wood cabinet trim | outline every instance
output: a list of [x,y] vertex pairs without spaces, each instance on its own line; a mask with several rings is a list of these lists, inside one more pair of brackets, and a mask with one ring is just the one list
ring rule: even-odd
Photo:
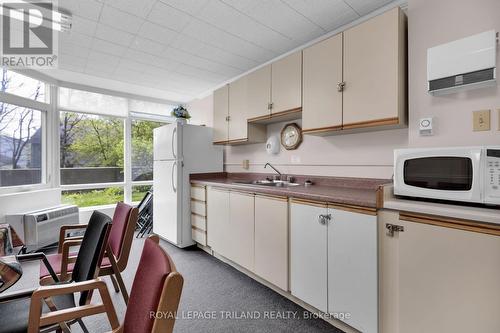
[[191,187],[204,188],[206,188],[206,185],[197,184],[195,183],[191,183]]
[[280,118],[284,118],[295,114],[297,115],[297,119],[299,119],[302,112],[302,107],[297,107],[299,108],[295,108],[265,115],[254,117],[248,119],[248,123],[265,123],[266,120],[276,120],[276,122],[280,120]]
[[362,128],[369,127],[382,126],[395,125],[399,124],[399,117],[393,117],[391,118],[387,118],[375,120],[365,121],[353,123],[344,124],[342,125],[342,129],[349,129]]
[[231,193],[233,193],[249,196],[254,197],[255,195],[256,194],[250,191],[236,190],[230,190]]
[[306,134],[319,133],[333,131],[338,131],[342,129],[342,125],[337,125],[333,126],[325,127],[321,128],[303,129],[302,130],[303,133]]
[[359,206],[347,205],[331,203],[328,203],[328,208],[336,209],[360,214],[376,216],[377,212],[376,208],[363,207]]
[[210,186],[210,190],[212,190],[222,192],[230,192],[230,190],[226,188],[214,186]]
[[328,204],[325,202],[321,202],[304,199],[292,198],[291,197],[290,202],[293,203],[301,204],[319,207],[326,208],[328,207]]
[[257,198],[272,199],[279,201],[283,201],[288,202],[288,197],[272,195],[264,194],[255,194],[256,199]]
[[228,141],[226,140],[222,141],[216,141],[212,143],[215,145],[224,145],[228,143]]
[[479,233],[500,236],[500,225],[490,224],[468,220],[452,218],[443,217],[431,215],[403,212],[399,212],[399,220],[405,221],[438,226],[448,228]]
[[206,201],[205,200],[201,200],[193,198],[190,198],[192,202],[197,202],[206,204]]

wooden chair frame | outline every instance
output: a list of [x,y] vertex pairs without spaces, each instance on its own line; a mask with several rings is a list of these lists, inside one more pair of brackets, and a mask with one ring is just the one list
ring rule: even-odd
[[[129,296],[121,274],[125,270],[127,266],[133,239],[134,231],[138,216],[138,208],[134,207],[131,211],[128,218],[123,239],[122,244],[118,258],[113,254],[108,242],[105,255],[109,259],[110,267],[103,267],[99,269],[99,276],[110,276],[114,288],[116,292],[121,291],[126,305],[128,302]],[[80,245],[83,236],[67,237],[68,231],[88,228],[86,224],[79,224],[75,225],[64,225],[60,227],[58,253],[62,255],[61,266],[61,272],[58,277],[62,281],[67,281],[70,277],[68,273],[68,265],[75,262],[77,256],[72,256],[69,250],[72,247]],[[41,279],[40,284],[46,285],[53,283],[52,277],[48,276]]]
[[[124,330],[124,326],[119,324],[115,310],[108,290],[105,282],[98,278],[94,280],[86,281],[78,283],[74,283],[66,285],[42,286],[33,293],[31,301],[29,325],[28,333],[38,333],[41,327],[77,320],[83,317],[95,315],[101,313],[106,313],[112,329],[112,333],[122,333]],[[58,310],[43,315],[41,301],[56,295],[86,291],[91,291],[98,290],[101,297],[102,303],[92,304],[87,304],[70,309]],[[170,257],[167,253],[167,257],[171,268],[171,272],[167,277],[164,282],[159,302],[156,311],[164,313],[169,313],[176,314],[181,296],[183,284],[183,277],[176,269]],[[155,318],[151,333],[172,333],[175,322],[175,315],[170,318]],[[150,238],[159,244],[159,237],[151,234]]]

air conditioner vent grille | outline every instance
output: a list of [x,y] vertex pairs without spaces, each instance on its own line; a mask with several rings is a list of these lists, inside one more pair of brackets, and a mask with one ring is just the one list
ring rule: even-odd
[[459,75],[433,80],[429,81],[429,91],[431,92],[444,89],[479,83],[495,80],[495,68],[490,68],[488,69],[482,70]]

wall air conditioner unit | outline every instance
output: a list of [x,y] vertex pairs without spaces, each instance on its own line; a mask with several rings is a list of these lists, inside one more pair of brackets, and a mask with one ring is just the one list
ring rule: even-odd
[[14,229],[26,246],[28,251],[36,250],[58,242],[59,238],[59,230],[62,225],[79,223],[79,210],[77,206],[73,205],[62,205],[37,211],[5,215],[6,223],[10,224]]
[[456,92],[457,90],[471,88],[487,86],[496,84],[496,58],[497,34],[494,29],[485,32],[444,44],[431,48],[427,49],[427,68],[428,90],[430,94],[442,94]]

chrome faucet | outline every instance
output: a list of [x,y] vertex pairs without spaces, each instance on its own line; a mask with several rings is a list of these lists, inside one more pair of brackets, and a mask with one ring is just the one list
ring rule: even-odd
[[271,167],[279,176],[279,180],[281,180],[282,175],[283,174],[279,171],[269,163],[266,163],[264,167],[265,168],[267,168],[267,166]]

